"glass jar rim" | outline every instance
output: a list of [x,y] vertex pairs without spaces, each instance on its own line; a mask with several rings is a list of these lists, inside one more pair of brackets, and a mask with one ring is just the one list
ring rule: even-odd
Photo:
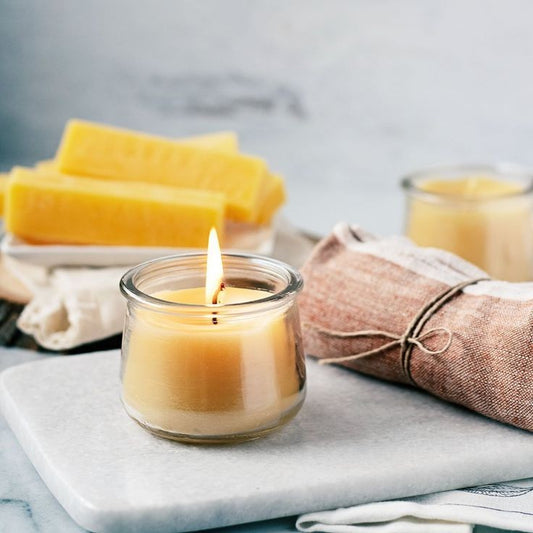
[[[271,293],[264,297],[254,300],[235,303],[223,304],[224,313],[233,312],[237,313],[256,312],[258,308],[276,307],[285,300],[298,293],[303,288],[303,279],[300,273],[293,267],[279,260],[255,254],[233,253],[222,253],[222,260],[235,260],[250,261],[257,265],[261,265],[275,271],[285,273],[287,277],[286,285],[279,291]],[[160,310],[177,312],[181,310],[190,312],[212,310],[208,305],[177,302],[173,302],[151,296],[137,287],[135,283],[135,278],[152,265],[165,262],[171,264],[176,261],[182,261],[207,258],[207,252],[191,252],[166,256],[146,261],[128,270],[122,277],[120,281],[120,289],[126,300],[132,300],[144,306]]]
[[[533,170],[518,165],[501,163],[492,165],[488,164],[473,164],[447,165],[435,165],[426,167],[402,176],[400,183],[401,187],[406,193],[420,196],[430,199],[457,201],[468,203],[492,202],[504,199],[526,196],[533,193]],[[465,175],[472,174],[486,175],[505,178],[510,180],[515,179],[523,181],[523,186],[520,190],[484,196],[471,197],[453,193],[440,193],[422,190],[417,183],[423,179],[428,179],[433,176],[445,179],[453,179],[452,175],[459,178],[461,174]]]

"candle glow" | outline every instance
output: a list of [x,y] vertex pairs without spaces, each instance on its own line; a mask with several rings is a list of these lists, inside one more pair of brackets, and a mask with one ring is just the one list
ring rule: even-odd
[[221,303],[222,288],[224,275],[223,270],[222,257],[216,230],[213,226],[210,231],[208,244],[206,276],[205,291],[205,301],[206,305],[215,305]]

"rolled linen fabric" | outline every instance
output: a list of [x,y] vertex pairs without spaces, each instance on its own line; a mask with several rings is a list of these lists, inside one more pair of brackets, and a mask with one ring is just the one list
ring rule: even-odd
[[300,302],[306,353],[385,380],[413,385],[451,402],[462,405],[491,418],[533,431],[533,283],[511,283],[487,279],[487,274],[471,264],[450,253],[441,250],[418,247],[404,237],[377,239],[355,227],[340,223],[329,236],[319,243],[302,269],[305,285]]

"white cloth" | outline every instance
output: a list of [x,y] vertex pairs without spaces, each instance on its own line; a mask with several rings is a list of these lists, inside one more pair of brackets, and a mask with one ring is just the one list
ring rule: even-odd
[[49,269],[8,259],[5,263],[7,269],[23,283],[33,293],[33,298],[23,311],[18,320],[17,325],[23,332],[33,336],[40,345],[51,350],[65,350],[120,333],[123,327],[125,308],[125,301],[119,290],[119,280],[128,267],[98,268],[59,268]]
[[533,532],[533,478],[523,480],[431,494],[398,500],[364,504],[348,508],[312,513],[300,516],[297,521],[297,529],[302,532],[351,533],[466,533],[472,531],[473,524],[529,532]]
[[[122,275],[132,266],[91,268],[81,267],[57,267],[49,268],[19,261],[4,255],[4,263],[7,269],[29,289],[33,297],[20,316],[17,325],[24,332],[33,336],[40,345],[51,350],[66,350],[122,332],[125,310],[125,300],[119,292],[119,282]],[[286,222],[277,231],[274,248],[272,255],[297,267],[301,265],[310,253],[315,243],[315,239],[302,233]]]
[[[374,237],[357,226],[351,226],[346,223],[338,223],[333,230],[338,239],[349,249],[353,249],[358,253],[366,253],[386,260],[421,275],[441,282],[450,286],[454,286],[467,278],[475,279],[488,277],[488,274],[474,265],[452,253],[441,249],[428,247],[420,247],[404,236],[394,236],[383,238]],[[492,280],[482,281],[464,288],[463,292],[467,294],[492,296],[509,300],[522,301],[528,301],[533,299],[533,282],[526,282],[516,283]],[[416,248],[416,254],[413,254],[413,248]]]

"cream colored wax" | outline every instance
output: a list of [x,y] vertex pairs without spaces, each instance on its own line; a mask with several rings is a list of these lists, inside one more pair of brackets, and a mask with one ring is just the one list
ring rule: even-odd
[[480,176],[473,176],[452,180],[428,179],[416,184],[416,189],[432,194],[428,197],[413,195],[407,218],[406,234],[416,243],[422,246],[438,247],[455,253],[486,271],[494,278],[512,281],[523,281],[532,279],[533,248],[531,199],[524,195],[518,194],[524,189],[521,184]]
[[[127,355],[123,374],[123,399],[128,409],[134,409],[136,417],[151,427],[175,434],[208,436],[208,435],[236,434],[276,425],[281,422],[286,412],[299,401],[303,381],[300,379],[298,359],[302,355],[296,345],[290,317],[286,316],[287,310],[273,310],[253,316],[244,315],[238,320],[225,315],[224,305],[263,298],[267,295],[264,291],[231,287],[224,289],[224,305],[206,309],[205,317],[165,314],[139,308],[127,339]],[[205,287],[172,291],[162,291],[152,295],[161,300],[204,305]],[[216,316],[216,324],[212,320]]]

